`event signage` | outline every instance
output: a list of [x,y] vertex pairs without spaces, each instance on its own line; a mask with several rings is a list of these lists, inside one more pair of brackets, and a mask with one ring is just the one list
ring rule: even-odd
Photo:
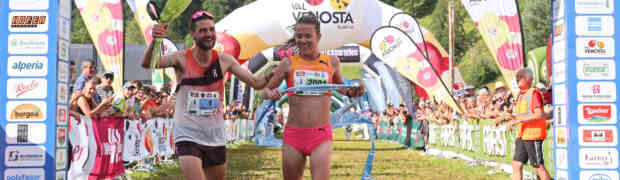
[[[554,179],[575,180],[579,179],[592,180],[604,180],[619,179],[618,134],[617,84],[620,82],[616,76],[617,63],[616,48],[618,37],[616,22],[618,18],[618,10],[614,0],[552,0],[552,48],[552,82],[554,101],[553,124],[555,139],[553,143],[555,156]],[[556,34],[566,34],[560,37]]]
[[4,84],[0,90],[0,136],[0,179],[6,180],[47,179],[67,179],[68,140],[69,108],[67,104],[70,95],[69,88],[69,54],[71,23],[71,0],[1,0],[0,5],[0,23],[6,28],[0,28],[0,57],[0,84]]

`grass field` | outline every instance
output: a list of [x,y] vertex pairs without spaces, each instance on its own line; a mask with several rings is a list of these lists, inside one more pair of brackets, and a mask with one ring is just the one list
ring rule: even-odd
[[[452,179],[457,180],[471,180],[487,179],[491,180],[502,179],[508,179],[508,174],[487,175],[490,168],[466,166],[461,160],[451,160],[421,155],[419,151],[408,150],[395,143],[384,141],[378,141],[376,145],[376,151],[372,176],[380,180],[405,179],[434,180]],[[227,155],[227,179],[282,179],[281,166],[281,153],[279,148],[255,146],[251,144],[242,144],[228,148]],[[360,179],[361,175],[370,146],[370,142],[355,138],[350,141],[344,141],[344,129],[337,129],[335,135],[334,152],[332,156],[331,179]],[[173,180],[185,179],[179,167],[175,166],[161,167],[151,173],[139,172],[129,174],[134,179]],[[309,165],[305,165],[304,179],[310,179]]]

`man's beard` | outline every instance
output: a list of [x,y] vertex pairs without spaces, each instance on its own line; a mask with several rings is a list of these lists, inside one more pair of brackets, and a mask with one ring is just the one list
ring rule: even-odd
[[207,51],[207,50],[211,50],[214,46],[215,42],[210,45],[206,45],[204,44],[200,41],[196,41],[196,46],[202,50]]

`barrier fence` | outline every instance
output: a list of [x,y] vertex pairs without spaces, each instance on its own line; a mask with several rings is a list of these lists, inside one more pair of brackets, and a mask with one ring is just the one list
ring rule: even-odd
[[[135,170],[153,170],[156,163],[173,164],[174,162],[170,160],[174,152],[174,142],[172,134],[173,122],[171,118],[154,118],[144,122],[140,120],[135,120],[116,118],[104,118],[92,120],[87,117],[83,116],[79,120],[71,118],[71,128],[69,133],[69,137],[72,147],[71,164],[68,175],[69,179],[106,178],[115,177],[124,173],[126,167]],[[254,136],[254,121],[243,119],[233,120],[226,120],[226,128],[227,144],[233,144],[248,141]]]
[[[169,159],[174,153],[174,142],[172,136],[173,123],[171,118],[154,118],[145,122],[138,120],[123,120],[115,125],[110,125],[115,119],[101,119],[93,121],[86,117],[81,117],[81,123],[71,117],[72,127],[70,131],[70,139],[73,147],[72,162],[68,177],[78,177],[92,176],[92,171],[104,160],[111,163],[104,165],[113,166],[121,159],[118,155],[122,153],[122,160],[126,165],[135,163],[134,169],[152,169],[156,159]],[[508,129],[504,125],[494,126],[492,120],[459,120],[457,125],[428,125],[428,142],[425,142],[425,131],[419,128],[420,122],[415,120],[410,123],[411,127],[411,134],[407,135],[407,126],[400,123],[390,127],[387,122],[379,122],[376,128],[377,140],[384,140],[405,145],[409,135],[409,149],[424,148],[425,144],[436,149],[447,150],[469,156],[477,160],[483,160],[510,164],[515,150],[515,136],[513,131]],[[255,121],[243,119],[226,120],[226,134],[227,144],[235,144],[252,141],[254,137]],[[554,132],[551,126],[547,132],[547,138],[544,142],[545,166],[553,175],[553,164],[554,160],[553,149]],[[532,170],[527,166],[525,170]],[[112,173],[118,174],[120,172],[116,171]],[[105,122],[106,126],[101,126]]]
[[[493,120],[457,120],[457,125],[434,125],[432,124],[428,126],[428,140],[427,145],[433,148],[450,151],[466,155],[475,159],[511,164],[515,149],[515,135],[513,130],[509,130],[505,125],[493,126]],[[406,126],[399,123],[395,126],[388,126],[388,122],[378,122],[378,139],[391,141],[405,145],[406,135]],[[544,141],[543,149],[544,153],[545,167],[553,177],[554,171],[554,153],[553,149],[554,137],[554,127],[548,127],[547,132],[547,137]],[[424,146],[424,134],[418,129],[419,121],[415,120],[412,124],[412,128],[410,142],[412,144],[411,148],[420,148]],[[525,166],[524,170],[532,170],[530,166]]]

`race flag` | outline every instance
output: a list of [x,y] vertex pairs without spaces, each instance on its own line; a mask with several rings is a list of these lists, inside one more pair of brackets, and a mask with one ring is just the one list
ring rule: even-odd
[[517,83],[515,79],[516,72],[524,66],[524,53],[520,15],[517,2],[516,0],[494,0],[490,1],[468,0],[461,0],[462,3],[477,27],[486,44],[494,58],[504,78],[508,83],[509,88],[513,89],[517,89]]

